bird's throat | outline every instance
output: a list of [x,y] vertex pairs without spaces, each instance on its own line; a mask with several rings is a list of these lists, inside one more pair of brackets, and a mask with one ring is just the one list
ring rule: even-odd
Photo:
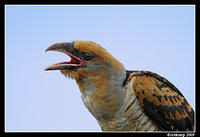
[[[118,75],[117,77],[119,78],[114,78],[114,76],[109,73],[103,73],[96,71],[98,72],[91,73],[88,72],[86,77],[80,75],[78,79],[76,79],[76,81],[82,94],[82,98],[85,105],[88,109],[94,116],[97,120],[110,120],[114,118],[115,114],[115,113],[112,112],[116,112],[122,104],[125,95],[122,90],[123,83],[123,79],[122,81]],[[124,76],[121,76],[125,78],[125,73]]]

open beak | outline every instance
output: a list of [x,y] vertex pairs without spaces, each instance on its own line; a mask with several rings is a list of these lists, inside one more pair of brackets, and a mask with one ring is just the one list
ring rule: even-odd
[[71,69],[82,66],[83,62],[78,56],[77,50],[74,49],[73,44],[73,43],[68,42],[70,43],[58,43],[54,44],[46,49],[45,52],[50,51],[56,51],[64,53],[70,57],[72,59],[69,62],[65,61],[67,62],[62,62],[51,65],[45,68],[46,72],[48,70],[58,70],[67,69]]

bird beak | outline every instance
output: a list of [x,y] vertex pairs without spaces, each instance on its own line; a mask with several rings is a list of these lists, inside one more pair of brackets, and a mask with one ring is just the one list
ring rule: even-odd
[[74,43],[70,43],[71,42],[67,43],[58,43],[54,44],[46,49],[45,52],[50,51],[56,51],[64,53],[70,57],[72,59],[68,62],[62,62],[51,65],[45,68],[46,72],[48,70],[55,70],[70,69],[81,66],[83,63],[81,59],[74,55],[75,52],[78,52],[74,49],[73,44]]

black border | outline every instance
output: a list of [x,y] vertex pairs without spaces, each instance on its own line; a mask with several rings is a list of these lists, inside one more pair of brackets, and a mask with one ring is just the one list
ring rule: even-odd
[[122,5],[127,4],[159,4],[194,4],[199,3],[199,0],[131,0],[133,1],[127,0],[104,0],[106,1],[100,0],[91,1],[75,0],[43,0],[11,0],[0,0],[5,4],[82,4],[80,5],[85,4],[89,5],[94,4],[101,4],[105,5],[112,4]]
[[[32,135],[37,136],[41,135],[56,136],[77,135],[83,135],[87,134],[87,135],[91,134],[92,136],[95,135],[99,136],[106,135],[104,136],[110,135],[119,136],[117,135],[134,136],[141,136],[145,135],[150,136],[158,136],[163,135],[167,136],[168,133],[129,133],[125,132],[120,133],[102,132],[11,132],[5,132],[5,123],[4,125],[5,119],[5,112],[4,114],[5,106],[5,101],[4,97],[5,93],[5,5],[58,5],[62,4],[69,5],[73,4],[84,5],[91,5],[95,4],[102,5],[128,5],[126,4],[135,5],[172,5],[176,4],[181,5],[195,5],[195,59],[195,86],[196,91],[195,102],[196,122],[196,129],[195,136],[200,133],[198,121],[197,111],[199,111],[199,106],[197,102],[198,92],[196,92],[197,90],[198,83],[196,82],[198,78],[197,76],[198,72],[197,65],[197,58],[198,54],[197,50],[200,45],[199,41],[200,37],[199,33],[200,26],[199,28],[200,23],[199,19],[200,15],[199,16],[200,10],[200,0],[140,0],[128,1],[120,0],[122,1],[117,0],[113,1],[109,0],[110,1],[105,1],[99,0],[88,2],[81,0],[57,0],[53,1],[47,0],[26,0],[22,1],[18,0],[0,0],[0,6],[1,10],[0,12],[1,16],[0,22],[1,20],[1,44],[0,49],[1,47],[1,52],[0,56],[4,56],[0,58],[1,62],[4,66],[1,72],[4,79],[3,82],[1,82],[3,89],[0,93],[1,112],[0,123],[0,136],[14,136],[18,135],[23,137],[24,136],[28,136]],[[185,134],[187,137],[187,133],[183,132],[178,132],[178,134]]]
[[0,68],[2,68],[1,73],[2,79],[0,79],[4,82],[1,82],[3,89],[1,90],[0,94],[1,100],[0,98],[0,103],[1,107],[0,105],[1,110],[0,117],[1,115],[0,120],[0,135],[3,131],[4,133],[4,109],[5,111],[4,107],[4,103],[5,103],[4,99],[5,87],[4,88],[5,82],[5,74],[4,76],[5,72],[4,74],[5,70],[5,55],[4,48],[5,44],[4,39],[5,36],[3,35],[5,34],[4,31],[4,5],[1,1],[0,6],[0,12],[1,28],[0,30],[1,34],[1,38],[0,40],[1,44],[0,49],[1,47],[0,52],[1,52],[0,55],[4,57],[1,57],[0,60],[3,65],[0,66],[3,66],[4,64],[4,67],[1,67]]

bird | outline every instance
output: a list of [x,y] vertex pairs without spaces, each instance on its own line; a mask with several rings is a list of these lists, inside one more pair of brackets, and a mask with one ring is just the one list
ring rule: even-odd
[[114,57],[104,48],[95,42],[83,40],[75,40],[70,42],[66,42],[56,43],[48,47],[45,51],[55,51],[64,53],[71,58],[71,60],[54,64],[45,68],[45,71],[58,70],[65,76],[72,79],[75,79],[81,93],[81,97],[84,104],[87,109],[96,119],[102,131],[195,131],[194,120],[194,111],[180,91],[170,82],[165,78],[151,71],[137,70],[126,70],[122,63]]

